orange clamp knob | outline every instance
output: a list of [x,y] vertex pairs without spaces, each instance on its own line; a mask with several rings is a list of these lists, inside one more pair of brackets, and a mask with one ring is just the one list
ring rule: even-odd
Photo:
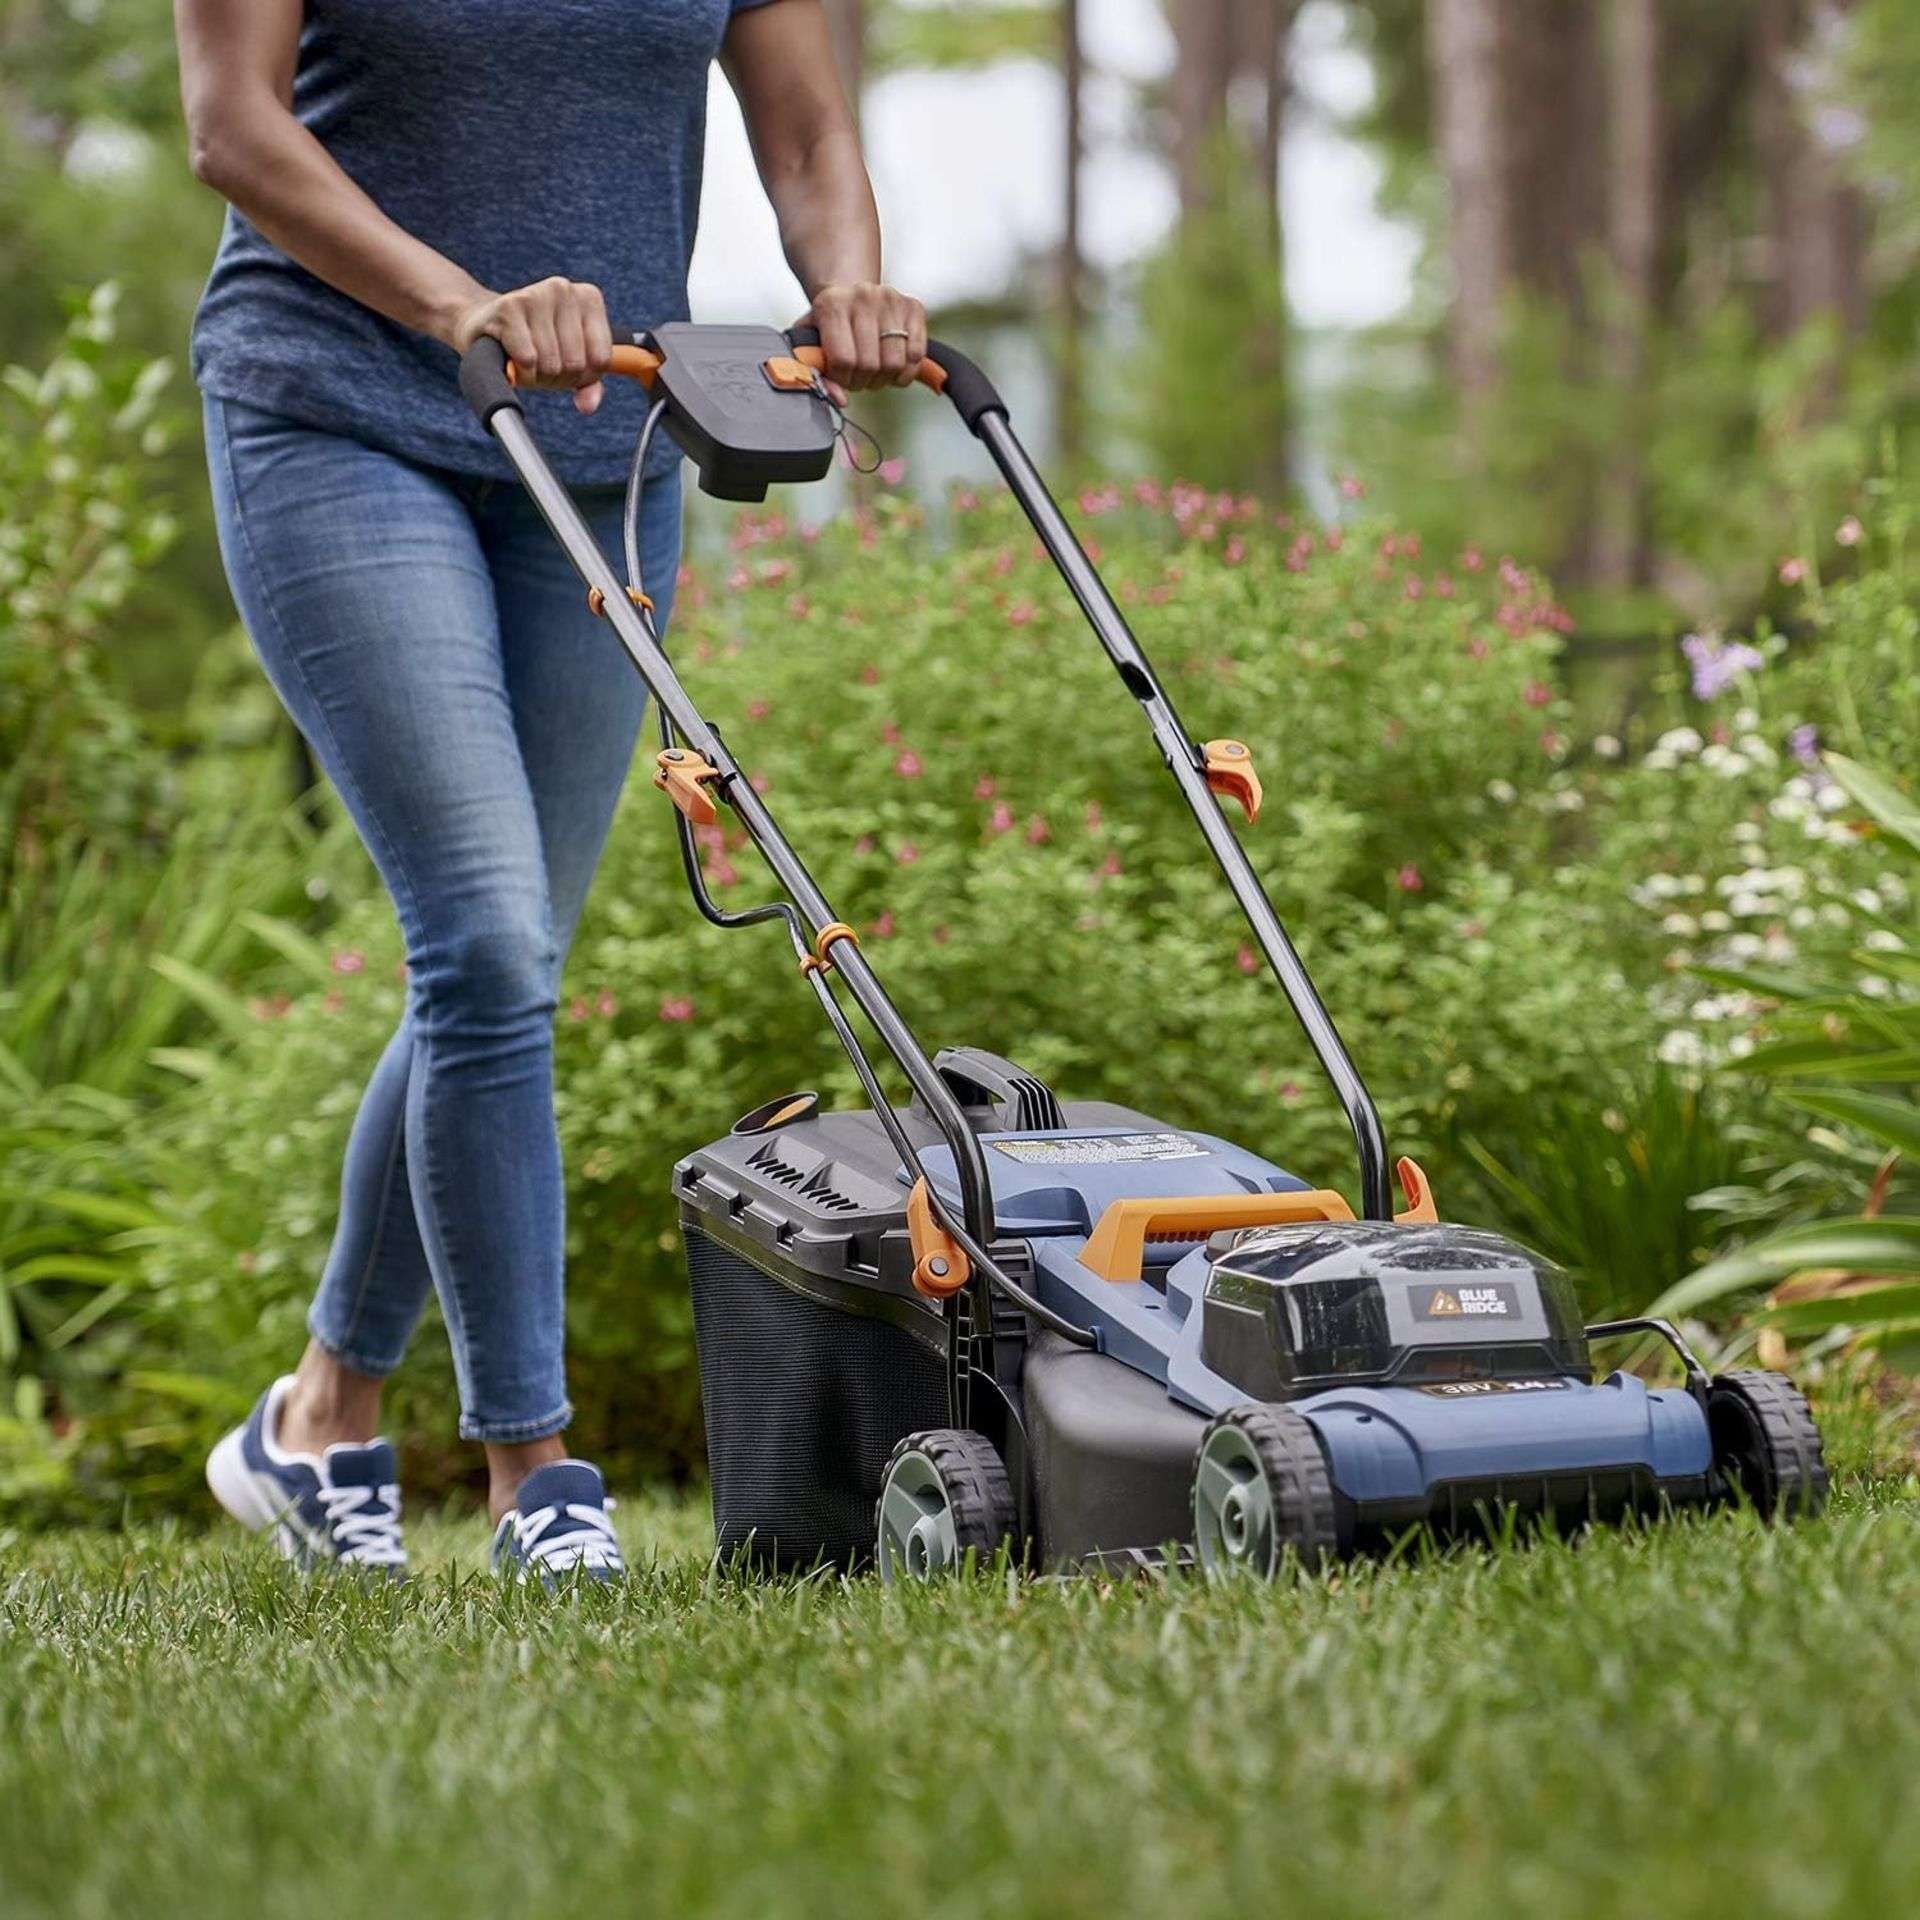
[[719,779],[719,772],[699,753],[691,749],[672,748],[662,750],[656,757],[657,771],[653,782],[684,816],[697,825],[713,824],[717,817],[715,806],[707,787]]
[[971,1276],[970,1262],[935,1215],[925,1176],[916,1181],[910,1192],[906,1210],[910,1242],[915,1262],[911,1278],[915,1290],[927,1298],[943,1300],[964,1289]]
[[1230,739],[1217,739],[1206,743],[1203,749],[1204,772],[1208,787],[1217,795],[1236,800],[1241,806],[1250,825],[1256,820],[1263,800],[1263,788],[1255,769],[1250,749],[1241,741]]

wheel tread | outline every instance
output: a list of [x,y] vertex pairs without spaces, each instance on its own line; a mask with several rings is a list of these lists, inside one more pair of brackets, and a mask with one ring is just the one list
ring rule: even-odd
[[1806,1398],[1786,1376],[1761,1369],[1741,1369],[1716,1376],[1711,1384],[1711,1395],[1727,1394],[1737,1398],[1758,1425],[1773,1473],[1773,1483],[1765,1490],[1764,1511],[1811,1515],[1824,1505],[1831,1484],[1822,1438]]
[[[996,1449],[983,1435],[959,1429],[934,1429],[908,1434],[894,1448],[882,1477],[882,1498],[897,1465],[907,1453],[921,1452],[934,1464],[946,1492],[958,1551],[963,1558],[970,1549],[982,1560],[990,1559],[1016,1530],[1015,1504],[1006,1469]],[[874,1529],[877,1544],[881,1527],[880,1502],[876,1503]]]
[[1318,1436],[1311,1423],[1291,1408],[1251,1401],[1215,1417],[1202,1436],[1199,1452],[1203,1454],[1208,1440],[1221,1426],[1234,1425],[1252,1442],[1273,1493],[1276,1535],[1283,1547],[1291,1548],[1304,1572],[1313,1573],[1337,1557],[1339,1546],[1334,1496],[1328,1465]]

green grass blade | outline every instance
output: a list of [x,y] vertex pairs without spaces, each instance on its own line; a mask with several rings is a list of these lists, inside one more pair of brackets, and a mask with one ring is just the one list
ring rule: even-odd
[[1908,1157],[1920,1158],[1920,1108],[1911,1100],[1882,1095],[1835,1089],[1788,1089],[1782,1095],[1791,1104],[1855,1128]]

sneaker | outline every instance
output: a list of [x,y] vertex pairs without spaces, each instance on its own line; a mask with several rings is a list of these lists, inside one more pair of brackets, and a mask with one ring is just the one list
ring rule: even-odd
[[492,1543],[492,1570],[508,1580],[538,1579],[552,1590],[567,1576],[607,1584],[625,1578],[626,1570],[608,1515],[612,1507],[599,1470],[583,1460],[563,1460],[536,1469],[522,1482],[515,1509],[503,1516]]
[[306,1571],[332,1564],[376,1569],[398,1579],[407,1567],[395,1452],[384,1438],[361,1444],[335,1443],[320,1456],[283,1451],[276,1439],[281,1409],[293,1378],[286,1375],[265,1391],[246,1423],[225,1436],[212,1451],[205,1466],[208,1485],[224,1509],[250,1531],[271,1531],[282,1554]]

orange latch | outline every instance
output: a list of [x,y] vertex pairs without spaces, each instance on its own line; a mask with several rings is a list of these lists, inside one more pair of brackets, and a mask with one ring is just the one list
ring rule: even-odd
[[818,377],[814,371],[797,359],[789,356],[776,356],[763,362],[763,370],[770,383],[778,389],[812,391]]
[[[635,607],[651,613],[655,610],[652,597],[640,589],[630,586],[626,590],[629,599]],[[590,612],[597,617],[603,616],[605,608],[604,595],[599,587],[589,587],[587,602]]]
[[819,970],[823,971],[832,968],[831,947],[843,939],[857,947],[860,943],[856,931],[845,922],[835,921],[822,928],[816,938],[813,952],[802,957],[799,964],[803,974]]
[[717,819],[716,808],[705,787],[719,779],[719,772],[698,751],[682,748],[668,748],[658,753],[654,785],[663,791],[682,814],[696,824],[711,824]]
[[909,1195],[906,1210],[909,1235],[915,1262],[911,1282],[917,1292],[931,1299],[946,1299],[966,1286],[970,1278],[970,1262],[934,1213],[925,1176],[915,1181]]
[[1205,743],[1203,750],[1206,783],[1215,794],[1239,801],[1250,825],[1256,820],[1263,800],[1263,788],[1255,770],[1251,753],[1245,743],[1231,739],[1217,739]]
[[1394,1218],[1397,1224],[1437,1224],[1439,1218],[1428,1181],[1422,1168],[1412,1158],[1402,1157],[1396,1162],[1396,1171],[1408,1204],[1405,1210],[1396,1212]]
[[1149,1238],[1199,1239],[1218,1229],[1318,1221],[1343,1222],[1355,1218],[1345,1198],[1329,1189],[1280,1193],[1131,1198],[1112,1201],[1102,1214],[1079,1257],[1082,1266],[1109,1281],[1140,1281],[1146,1244]]

